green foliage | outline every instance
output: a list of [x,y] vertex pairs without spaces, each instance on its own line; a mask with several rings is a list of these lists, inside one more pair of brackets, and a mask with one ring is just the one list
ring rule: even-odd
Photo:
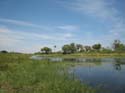
[[92,46],[84,46],[86,52],[90,52],[92,50],[91,47]]
[[83,52],[84,51],[83,47],[84,46],[80,44],[76,44],[77,52]]
[[44,47],[41,49],[42,53],[48,54],[52,52],[52,49],[47,47]]
[[125,52],[125,45],[120,42],[122,41],[118,40],[114,40],[113,47],[114,51],[119,52]]
[[94,44],[92,47],[93,49],[99,51],[101,48],[101,44]]
[[63,46],[62,48],[63,52],[63,54],[66,54],[75,53],[77,50],[75,43],[70,43],[72,44],[67,45],[69,44]]
[[70,43],[71,53],[75,53],[77,50],[75,43],[71,43],[71,45]]
[[[80,52],[85,53],[94,53],[98,52],[105,53],[113,53],[114,51],[117,52],[125,52],[125,45],[124,44],[119,41],[121,40],[115,40],[113,44],[112,50],[111,48],[109,49],[105,48],[104,49],[100,43],[96,44],[95,44],[92,46],[85,45],[84,47],[82,44],[77,44],[73,43],[67,44],[62,46],[62,51],[58,53],[62,53],[63,51],[63,54],[67,54],[80,53]],[[41,49],[42,53],[48,54],[52,52],[52,49],[48,48],[49,47],[45,47]],[[58,52],[55,52],[56,46],[57,45],[52,46],[54,47],[54,49],[53,53],[55,53],[55,54]]]
[[112,53],[112,50],[108,48],[102,48],[101,52],[104,53]]
[[38,61],[29,59],[30,55],[18,54],[0,54],[0,65],[3,64],[4,64],[8,65],[6,69],[7,70],[0,70],[0,93],[93,93],[97,92],[93,89],[80,83],[80,81],[73,79],[72,75],[71,74],[69,75],[66,68],[70,66],[64,63],[53,63],[46,61]]
[[[111,48],[109,49],[108,47],[108,49],[104,47],[101,46],[103,45],[99,44],[101,43],[95,44],[92,46],[85,45],[84,47],[82,44],[69,43],[71,44],[69,44],[63,45],[62,49],[63,50],[57,53],[61,53],[66,54],[81,53],[79,52],[84,53],[94,53],[98,52],[105,53],[113,53],[114,51],[120,53],[121,52],[125,52],[125,45],[124,44],[119,41],[121,40],[115,40],[113,44],[112,50]],[[52,53],[52,49],[47,47],[45,47],[41,49],[42,53],[48,54]],[[57,45],[52,46],[54,47],[54,49],[53,53],[55,54],[58,52],[55,52],[56,46]]]
[[70,54],[71,52],[71,46],[69,45],[64,45],[62,48],[64,54]]
[[1,50],[3,51],[0,51],[0,53],[7,53],[9,52],[5,50]]

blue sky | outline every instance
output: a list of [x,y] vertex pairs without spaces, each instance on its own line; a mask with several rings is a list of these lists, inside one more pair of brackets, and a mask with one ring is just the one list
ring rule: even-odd
[[54,45],[57,45],[57,50],[59,50],[60,49],[62,45],[73,42],[78,43],[85,45],[92,45],[96,43],[100,43],[104,46],[111,46],[112,43],[114,39],[120,39],[124,44],[125,42],[125,11],[124,13],[125,7],[125,0],[0,0],[0,50],[4,50],[22,52],[28,52],[26,53],[39,51],[41,47],[48,46],[52,48],[53,48]]

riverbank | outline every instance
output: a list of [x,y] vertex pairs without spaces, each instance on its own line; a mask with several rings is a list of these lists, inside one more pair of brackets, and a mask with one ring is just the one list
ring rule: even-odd
[[80,53],[68,54],[54,53],[52,54],[34,54],[36,55],[47,56],[52,57],[56,57],[69,58],[125,58],[125,53]]
[[67,68],[71,65],[67,65],[67,64],[62,62],[60,63],[55,63],[39,60],[32,60],[28,58],[32,55],[22,54],[0,54],[0,93],[95,93],[96,91],[96,90],[92,88],[81,83],[79,80],[76,79],[75,80],[73,75],[68,73]]

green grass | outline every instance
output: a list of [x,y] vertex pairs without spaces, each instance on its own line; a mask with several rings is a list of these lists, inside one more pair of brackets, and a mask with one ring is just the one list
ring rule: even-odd
[[96,91],[96,89],[92,89],[92,88],[81,83],[80,82],[79,80],[73,78],[73,74],[69,75],[67,71],[68,67],[72,64],[64,62],[55,63],[42,61],[38,61],[29,59],[29,57],[32,55],[20,54],[0,54],[0,93],[95,93]]
[[62,53],[58,54],[60,53],[50,54],[35,54],[38,55],[45,56],[56,57],[69,58],[125,58],[125,53],[114,53],[116,52],[112,53],[103,53],[99,52],[101,53],[96,52],[93,52],[89,53],[81,53],[67,54],[60,54]]

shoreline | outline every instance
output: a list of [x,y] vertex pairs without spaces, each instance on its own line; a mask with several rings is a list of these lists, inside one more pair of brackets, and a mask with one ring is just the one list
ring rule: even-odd
[[33,54],[36,55],[44,56],[51,57],[55,57],[68,58],[115,58],[113,57],[118,58],[125,58],[125,53],[108,53],[110,54],[106,53],[75,53],[73,54]]

